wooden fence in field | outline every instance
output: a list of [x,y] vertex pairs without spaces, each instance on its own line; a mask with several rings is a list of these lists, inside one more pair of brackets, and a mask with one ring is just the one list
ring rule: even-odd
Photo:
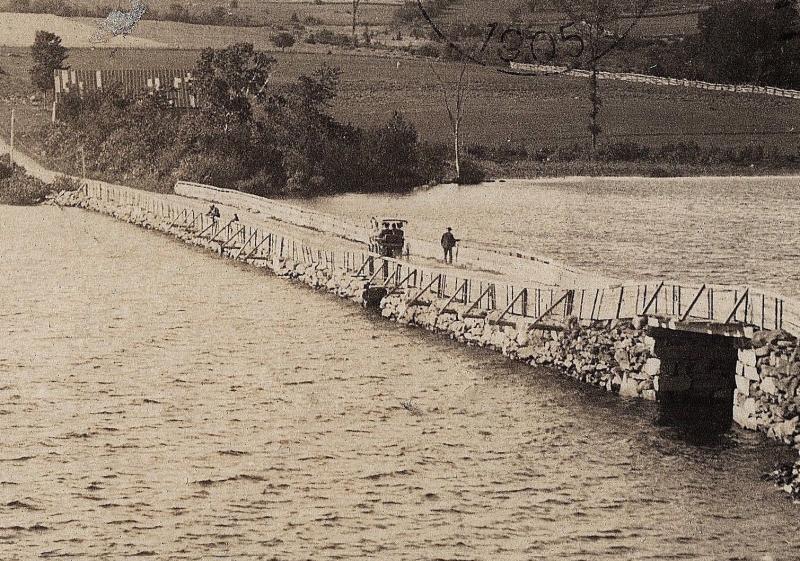
[[[663,86],[678,86],[716,91],[723,91],[735,93],[746,93],[766,95],[795,99],[800,99],[800,91],[767,86],[759,86],[747,84],[723,84],[676,78],[670,78],[632,73],[622,73],[598,71],[598,79],[604,79]],[[521,73],[526,72],[544,74],[561,74],[577,77],[589,77],[591,73],[589,70],[573,69],[563,66],[511,62],[510,68]]]
[[117,89],[125,96],[131,96],[146,92],[161,92],[166,98],[169,104],[177,108],[196,108],[197,102],[192,85],[192,71],[182,69],[152,68],[154,69],[78,69],[54,70],[54,93],[56,103],[60,102],[64,95],[74,93],[82,97],[98,91]]
[[649,316],[664,320],[664,326],[674,329],[698,327],[702,331],[747,334],[743,329],[783,329],[800,336],[800,308],[797,303],[755,288],[706,284],[696,285],[665,280],[600,287],[550,287],[488,281],[463,270],[420,266],[403,260],[384,257],[365,251],[323,248],[280,232],[224,217],[216,220],[189,204],[180,204],[172,198],[97,181],[88,181],[85,187],[87,195],[123,207],[128,206],[140,208],[168,221],[170,229],[189,231],[228,252],[230,256],[254,263],[275,259],[289,259],[296,263],[321,264],[361,279],[371,286],[381,286],[391,291],[402,291],[411,296],[411,302],[436,298],[448,300],[442,309],[454,303],[466,305],[468,314],[475,311],[496,312],[494,321],[525,322],[545,325],[557,318],[575,317],[584,322]]

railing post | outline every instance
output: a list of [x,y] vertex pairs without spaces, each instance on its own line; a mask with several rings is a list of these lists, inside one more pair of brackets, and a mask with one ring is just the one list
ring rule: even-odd
[[[732,310],[728,316],[724,323],[728,324],[734,319],[739,308],[742,303],[747,299],[749,292],[749,288],[744,291],[741,297],[738,298]],[[746,314],[747,308],[745,308],[745,323],[746,321]]]
[[[534,326],[542,320],[546,316],[552,312],[562,301],[567,300],[569,303],[570,297],[574,297],[574,290],[567,290],[564,294],[535,319],[531,326]],[[566,309],[566,303],[565,306]]]
[[528,316],[528,292],[527,287],[523,289],[521,305],[523,318]]
[[517,301],[519,299],[525,294],[527,294],[527,288],[523,288],[521,292],[515,297],[511,301],[505,309],[500,315],[495,322],[500,322],[507,313],[512,310],[513,306]]
[[[646,305],[643,309],[641,315],[646,315],[650,308],[657,299],[660,292],[664,285],[663,280],[658,286],[650,299]],[[645,296],[646,298],[646,291]],[[657,305],[656,310],[657,312]]]
[[688,318],[690,313],[698,301],[700,297],[706,288],[706,284],[703,284],[693,299],[688,307],[683,313],[680,318],[679,322],[684,322]]
[[409,307],[414,304],[419,297],[426,291],[432,287],[434,283],[441,280],[441,273],[431,279],[431,281],[423,288],[411,299],[407,305]]

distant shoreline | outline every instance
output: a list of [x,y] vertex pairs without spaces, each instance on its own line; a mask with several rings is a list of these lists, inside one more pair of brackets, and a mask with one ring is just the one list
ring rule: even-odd
[[667,182],[707,180],[705,181],[754,180],[760,181],[767,180],[800,180],[800,174],[790,175],[774,175],[768,174],[762,175],[755,174],[751,175],[696,175],[661,177],[641,175],[581,175],[526,178],[522,177],[499,177],[482,183],[501,183],[516,182],[537,183],[570,183],[590,181],[623,181],[628,182],[645,180],[650,181]]

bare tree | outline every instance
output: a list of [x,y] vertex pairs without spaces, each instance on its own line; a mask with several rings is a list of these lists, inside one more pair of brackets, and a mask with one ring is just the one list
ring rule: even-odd
[[442,96],[447,112],[454,144],[454,163],[456,171],[456,179],[458,182],[461,178],[460,156],[461,148],[462,121],[464,116],[464,110],[470,88],[467,74],[467,70],[469,59],[466,57],[462,57],[458,78],[455,85],[455,92],[453,103],[451,103],[451,98],[452,94],[448,91],[448,84],[437,71],[433,63],[429,62],[429,66],[436,77],[441,88]]
[[352,0],[352,37],[353,47],[357,46],[357,32],[358,14],[358,10],[362,0]]

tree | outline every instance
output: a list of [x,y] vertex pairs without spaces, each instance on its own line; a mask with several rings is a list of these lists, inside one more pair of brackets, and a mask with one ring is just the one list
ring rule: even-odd
[[250,121],[253,113],[253,105],[264,103],[268,99],[267,87],[271,74],[271,69],[276,60],[264,52],[254,50],[253,43],[238,43],[226,48],[217,50],[209,48],[203,49],[197,62],[193,84],[197,92],[199,102],[204,111],[221,114],[225,130],[232,125]]
[[451,95],[448,91],[448,84],[436,70],[435,66],[429,61],[429,66],[437,79],[441,89],[443,101],[446,109],[453,139],[454,153],[454,164],[456,172],[456,181],[459,182],[461,178],[461,171],[460,152],[462,136],[462,122],[464,115],[464,111],[469,91],[469,81],[467,75],[468,58],[465,55],[460,62],[460,68],[455,85],[455,93],[453,103],[450,102]]
[[337,123],[328,113],[337,92],[340,70],[324,65],[309,75],[303,75],[280,95],[274,96],[269,100],[267,117],[263,121],[269,135],[274,138],[284,155],[283,165],[288,179],[288,189],[292,191],[318,194],[336,189],[337,181],[344,186],[341,173],[351,162],[352,147],[356,142],[356,131],[351,127]]
[[285,51],[285,48],[291,48],[295,43],[295,38],[293,34],[289,32],[284,31],[272,36],[271,41],[275,46],[279,48],[283,51]]
[[403,117],[401,113],[395,111],[387,123],[379,128],[370,132],[368,144],[365,146],[366,156],[369,160],[368,171],[373,187],[378,189],[399,192],[405,191],[420,184],[422,180],[419,171],[420,164],[417,146],[418,135],[414,126]]
[[26,13],[30,12],[31,6],[30,0],[12,0],[9,5],[10,11],[20,13]]
[[698,22],[700,54],[709,80],[724,82],[765,84],[784,87],[797,87],[800,83],[800,35],[797,31],[800,24],[797,7],[792,3],[784,1],[766,3],[759,0],[737,0],[729,3],[716,4],[699,16]]
[[357,45],[357,25],[358,17],[357,15],[360,4],[362,0],[352,0],[352,43],[355,48]]
[[621,34],[617,30],[611,31],[610,27],[616,27],[621,15],[618,0],[560,0],[561,7],[570,20],[566,25],[560,27],[561,38],[566,43],[571,41],[576,44],[570,48],[577,48],[577,43],[580,42],[580,52],[572,52],[567,56],[573,56],[577,63],[582,55],[590,71],[588,97],[591,105],[588,129],[591,135],[592,158],[596,157],[599,137],[602,130],[599,120],[600,110],[602,106],[598,76],[598,62],[620,44],[632,29],[638,19],[648,7],[650,0],[645,0],[640,5],[632,24]]
[[37,30],[35,36],[35,41],[31,48],[31,54],[33,61],[33,65],[30,70],[32,83],[42,92],[54,89],[54,70],[69,68],[63,64],[68,56],[68,50],[61,45],[61,38],[53,33],[42,30]]

